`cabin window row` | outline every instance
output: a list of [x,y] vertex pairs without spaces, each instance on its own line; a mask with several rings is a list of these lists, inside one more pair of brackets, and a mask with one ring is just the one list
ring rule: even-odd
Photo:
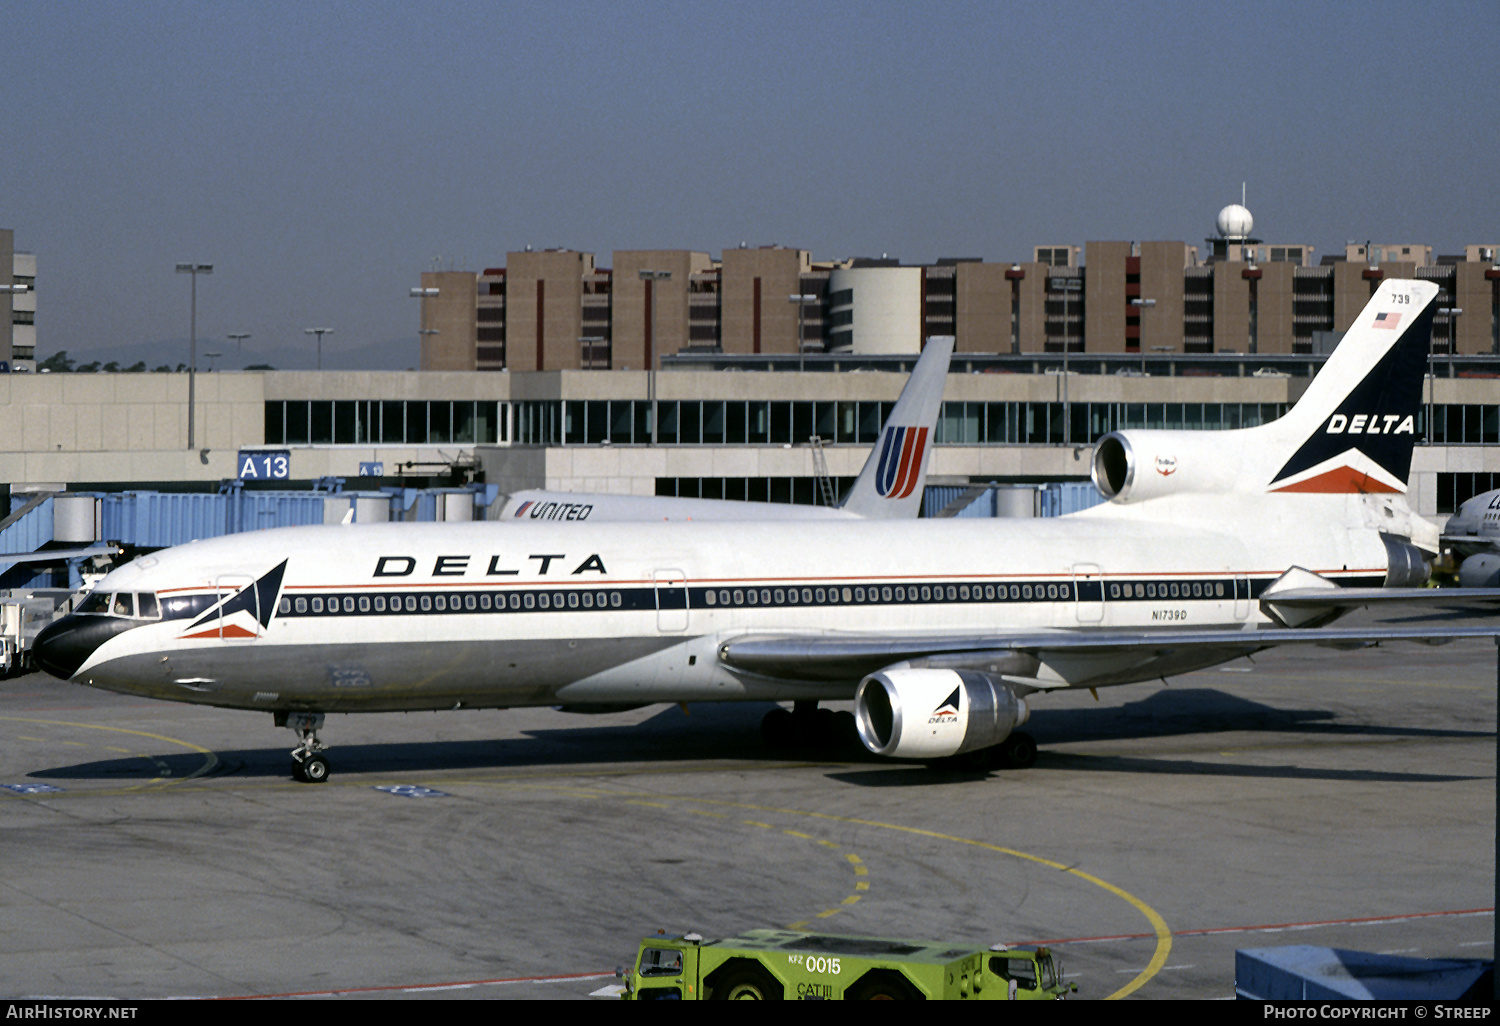
[[281,599],[277,609],[281,616],[353,615],[368,614],[530,611],[622,608],[626,601],[621,591],[571,591],[541,591],[513,592],[507,595],[487,592],[398,594],[394,595],[315,595]]
[[[282,597],[277,610],[283,616],[427,614],[547,611],[683,608],[683,586],[663,585],[655,588],[596,590],[519,590],[506,593],[478,592],[430,592],[395,594],[325,594]],[[958,583],[728,588],[690,588],[687,596],[692,608],[754,607],[995,602],[1101,601],[1106,590],[1097,579],[1076,581],[997,584]],[[1109,582],[1108,599],[1118,601],[1172,599],[1222,599],[1232,594],[1226,581]]]
[[1140,582],[1110,583],[1109,594],[1110,599],[1201,598],[1225,598],[1226,588],[1223,582]]

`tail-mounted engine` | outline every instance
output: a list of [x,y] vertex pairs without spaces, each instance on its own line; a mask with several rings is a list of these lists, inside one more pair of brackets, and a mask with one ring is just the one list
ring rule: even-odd
[[898,758],[931,759],[944,758],[997,745],[1030,716],[1026,703],[1003,681],[979,671],[918,668],[894,668],[871,674],[860,683],[855,700],[856,723],[861,740],[875,754]]
[[1237,469],[1233,446],[1224,445],[1223,437],[1227,432],[1156,430],[1129,430],[1108,433],[1095,446],[1091,475],[1094,484],[1106,498],[1118,503],[1131,503],[1167,495],[1210,491],[1227,492],[1238,490]]

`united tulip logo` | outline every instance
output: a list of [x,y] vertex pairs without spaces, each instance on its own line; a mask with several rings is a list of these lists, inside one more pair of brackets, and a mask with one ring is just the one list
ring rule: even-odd
[[929,427],[889,427],[885,433],[876,479],[876,490],[883,497],[902,500],[912,493],[920,476],[920,470],[928,439]]

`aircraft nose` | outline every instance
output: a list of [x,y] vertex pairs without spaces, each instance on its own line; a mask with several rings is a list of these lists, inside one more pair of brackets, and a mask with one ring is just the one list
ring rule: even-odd
[[68,615],[50,624],[39,633],[33,642],[32,653],[35,664],[48,674],[68,681],[97,648],[110,638],[135,625],[131,621],[113,617]]

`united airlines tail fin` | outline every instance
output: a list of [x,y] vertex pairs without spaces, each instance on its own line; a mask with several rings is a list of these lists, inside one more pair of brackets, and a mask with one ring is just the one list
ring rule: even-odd
[[945,382],[955,341],[953,336],[930,337],[856,482],[842,504],[843,510],[870,519],[909,519],[915,517],[920,506]]
[[1169,495],[1299,493],[1334,494],[1406,492],[1422,408],[1422,389],[1430,348],[1436,284],[1414,280],[1390,280],[1380,286],[1298,402],[1279,420],[1255,427],[1227,431],[1121,430],[1105,435],[1096,446],[1092,474],[1096,487],[1114,503],[1131,503]]

